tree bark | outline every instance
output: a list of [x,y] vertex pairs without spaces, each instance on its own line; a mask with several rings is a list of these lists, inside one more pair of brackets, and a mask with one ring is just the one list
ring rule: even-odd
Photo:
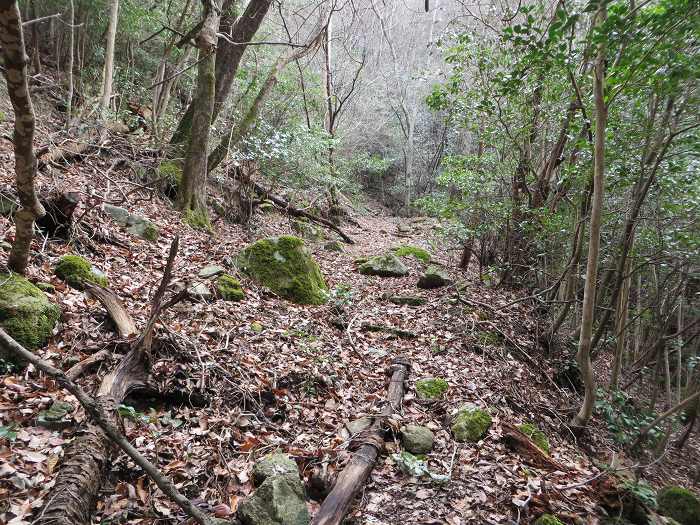
[[100,118],[104,119],[107,111],[109,107],[112,94],[112,88],[114,68],[114,55],[116,35],[118,22],[119,0],[112,0],[110,6],[110,12],[109,21],[106,38],[105,53],[105,60],[103,74],[103,80],[102,91],[99,109]]
[[27,65],[28,59],[25,50],[20,13],[15,0],[0,0],[0,40],[4,62],[4,73],[15,117],[13,141],[15,160],[15,175],[20,206],[15,215],[15,236],[8,262],[10,269],[22,274],[26,271],[29,261],[30,247],[34,234],[34,223],[36,219],[43,216],[45,211],[38,198],[35,186],[37,163],[33,145],[35,126],[34,111],[28,88],[27,73]]
[[[595,308],[595,301],[604,188],[605,156],[605,136],[607,121],[607,109],[605,101],[605,69],[606,45],[602,40],[598,45],[594,76],[594,94],[596,114],[594,157],[594,186],[592,202],[590,233],[582,313],[581,330],[577,355],[577,360],[584,384],[584,400],[580,409],[571,423],[576,426],[585,426],[591,417],[595,401],[595,383],[591,361],[591,342]],[[600,27],[604,24],[607,16],[607,5],[602,1],[596,14],[596,24]]]

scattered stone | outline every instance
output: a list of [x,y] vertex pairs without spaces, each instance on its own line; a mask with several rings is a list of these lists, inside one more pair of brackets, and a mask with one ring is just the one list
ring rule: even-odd
[[[43,347],[52,334],[61,314],[59,307],[49,301],[45,293],[31,283],[26,279],[15,273],[0,274],[0,326],[13,338],[28,349],[33,349]],[[0,348],[0,357],[10,360],[10,353]]]
[[690,490],[676,486],[668,486],[659,491],[657,498],[658,511],[661,515],[669,517],[677,521],[682,525],[700,525],[700,501]]
[[60,258],[54,270],[56,275],[72,287],[80,290],[84,289],[85,283],[90,282],[105,287],[108,285],[108,281],[104,273],[97,269],[86,259],[80,256],[69,254]]
[[308,525],[310,518],[306,504],[303,485],[297,474],[295,475],[269,477],[259,487],[252,496],[248,497],[239,505],[238,516],[244,525]]
[[534,525],[566,525],[555,516],[550,514],[542,514],[534,523]]
[[246,247],[238,256],[237,263],[240,268],[260,284],[264,285],[275,293],[298,304],[324,304],[327,299],[327,286],[321,273],[319,265],[312,257],[301,239],[291,236],[277,237],[262,239]]
[[114,221],[123,226],[127,225],[129,218],[131,214],[126,208],[116,206],[108,204],[103,204],[103,211],[113,219]]
[[51,430],[62,430],[71,426],[72,426],[73,422],[68,416],[74,411],[74,407],[69,403],[62,401],[54,401],[48,409],[40,411],[37,417],[37,423],[38,425]]
[[439,399],[445,394],[449,387],[448,382],[441,378],[424,378],[426,379],[421,379],[416,382],[415,387],[417,394],[420,399],[432,400]]
[[387,255],[382,255],[371,257],[359,266],[359,272],[364,275],[371,275],[383,277],[402,277],[408,275],[408,268],[393,254],[385,254]]
[[189,294],[195,298],[205,301],[211,300],[213,297],[213,295],[206,283],[200,282],[194,282],[189,285],[187,290]]
[[434,435],[432,431],[426,427],[415,425],[407,425],[401,429],[402,437],[402,443],[406,451],[416,455],[427,454],[432,449],[434,442]]
[[127,232],[131,233],[131,234],[154,243],[158,238],[159,234],[157,226],[146,218],[135,215],[130,215],[127,222]]
[[54,293],[55,291],[55,287],[53,284],[46,282],[38,282],[34,285],[41,290],[46,293]]
[[451,429],[456,441],[463,442],[477,442],[484,438],[492,422],[490,415],[485,411],[474,406],[467,405],[459,409],[453,420]]
[[416,259],[425,263],[430,262],[431,258],[430,253],[422,248],[416,246],[410,245],[403,245],[393,248],[394,254],[399,257],[403,257],[412,256]]
[[228,274],[221,274],[216,281],[216,288],[218,296],[225,301],[239,301],[245,299],[245,293],[242,288],[241,284],[238,279]]
[[400,234],[410,234],[411,230],[412,229],[408,226],[403,224],[398,224],[397,227],[397,232]]
[[373,420],[371,417],[363,417],[356,420],[351,421],[346,423],[346,427],[352,436],[353,435],[357,434],[368,428],[372,424]]
[[519,430],[529,438],[543,451],[549,455],[550,449],[549,441],[547,437],[542,431],[538,429],[536,425],[529,423],[524,423],[517,426],[518,430]]
[[391,303],[399,305],[418,306],[425,304],[428,301],[424,298],[416,296],[390,296],[388,299]]
[[451,283],[449,276],[444,270],[432,264],[419,279],[417,285],[419,288],[428,289],[432,289],[444,286]]
[[344,251],[343,246],[341,242],[336,240],[333,240],[328,242],[324,244],[324,250],[328,251],[337,252],[342,252]]
[[208,265],[201,269],[197,275],[201,278],[209,278],[214,276],[225,272],[225,269],[223,267],[216,265]]

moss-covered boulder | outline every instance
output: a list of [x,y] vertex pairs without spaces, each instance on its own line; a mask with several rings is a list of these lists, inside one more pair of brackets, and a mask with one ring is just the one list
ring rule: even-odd
[[60,258],[54,269],[56,275],[72,287],[81,290],[85,288],[85,283],[90,282],[102,286],[108,286],[108,281],[105,275],[94,267],[88,260],[80,256],[69,254]]
[[682,525],[700,525],[700,501],[694,493],[687,489],[676,486],[667,486],[658,493],[657,498],[658,512],[663,515],[674,519]]
[[413,454],[418,455],[427,454],[432,449],[434,441],[434,435],[432,431],[426,427],[417,425],[407,425],[401,428],[402,443],[405,450]]
[[175,198],[182,182],[183,170],[182,163],[177,161],[163,161],[158,168],[158,180],[161,191],[167,196],[173,199]]
[[[26,348],[33,349],[44,346],[51,335],[60,317],[60,310],[58,306],[50,302],[45,293],[21,276],[14,273],[1,273],[0,278],[0,325],[9,335]],[[13,361],[5,351],[0,348],[0,357]]]
[[534,525],[566,525],[555,516],[551,514],[542,514],[534,523]]
[[245,248],[238,256],[237,263],[240,268],[258,283],[267,287],[275,293],[298,304],[321,304],[327,301],[327,286],[317,263],[312,257],[301,239],[291,236],[278,237],[262,239]]
[[399,257],[406,257],[411,256],[420,261],[425,263],[429,263],[431,259],[430,253],[422,248],[416,246],[410,245],[403,245],[393,248],[394,254]]
[[425,378],[417,381],[415,385],[416,392],[419,398],[429,400],[440,399],[449,388],[448,382],[441,378]]
[[449,276],[444,270],[432,264],[419,279],[417,285],[419,288],[428,289],[432,289],[441,287],[451,283]]
[[529,423],[524,423],[517,426],[519,430],[533,441],[540,449],[549,454],[550,448],[549,441],[547,437],[542,431],[538,429],[536,425]]
[[159,238],[159,232],[157,226],[147,218],[131,214],[127,220],[127,232],[128,232],[147,241],[154,242]]
[[463,442],[478,442],[486,436],[488,430],[492,424],[492,420],[488,412],[471,405],[467,405],[459,409],[453,420],[451,428],[453,434],[456,441]]
[[370,275],[384,277],[402,277],[407,275],[409,270],[395,254],[386,254],[371,257],[365,262],[361,264],[358,269],[361,274],[366,275]]
[[243,525],[309,525],[310,518],[306,504],[303,484],[298,476],[287,475],[271,477],[265,480],[258,488],[253,495],[247,498],[239,505],[237,514]]
[[245,297],[245,293],[242,288],[241,284],[238,279],[228,274],[222,274],[217,278],[216,287],[217,295],[222,299],[226,301],[242,301]]
[[261,485],[267,478],[284,475],[296,475],[297,479],[299,476],[299,470],[295,461],[286,454],[277,452],[266,455],[258,460],[254,466],[252,472],[252,479],[255,486]]

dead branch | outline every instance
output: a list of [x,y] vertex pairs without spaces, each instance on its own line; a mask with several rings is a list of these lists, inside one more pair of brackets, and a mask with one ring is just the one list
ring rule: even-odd
[[388,371],[391,378],[389,384],[386,403],[379,417],[375,417],[373,422],[369,428],[358,436],[359,446],[348,463],[340,474],[331,492],[325,499],[313,521],[313,525],[340,525],[349,510],[355,496],[362,488],[372,470],[383,447],[382,425],[387,418],[400,409],[404,393],[404,382],[408,376],[410,368],[410,362],[403,358],[397,358],[393,362]]
[[124,306],[121,300],[112,290],[90,283],[86,283],[85,287],[87,292],[101,303],[107,311],[115,326],[120,337],[127,338],[137,333],[135,322]]
[[74,381],[82,375],[86,371],[93,366],[100,363],[106,359],[108,359],[111,354],[108,350],[101,350],[71,367],[65,374],[67,378]]

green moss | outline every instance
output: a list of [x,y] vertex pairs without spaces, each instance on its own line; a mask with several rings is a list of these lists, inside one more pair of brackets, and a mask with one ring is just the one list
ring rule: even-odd
[[207,211],[203,209],[195,210],[187,209],[183,215],[183,222],[195,229],[211,233],[213,230]]
[[673,518],[682,525],[700,525],[700,501],[691,491],[681,487],[675,486],[667,486],[658,493],[657,498],[658,512],[663,515]]
[[159,233],[157,228],[152,222],[148,222],[145,227],[142,235],[144,239],[149,241],[154,242],[158,239]]
[[163,192],[170,197],[174,197],[179,189],[182,182],[183,171],[182,164],[176,161],[163,161],[158,168],[158,174]]
[[[12,273],[0,274],[0,325],[12,337],[28,349],[38,348],[45,345],[60,317],[60,308],[49,301],[44,292],[19,275]],[[0,351],[0,358],[5,358],[10,356],[4,356]]]
[[520,431],[531,439],[540,449],[549,454],[550,450],[549,442],[547,436],[541,431],[533,424],[529,423],[524,423],[517,427]]
[[449,388],[448,382],[441,378],[427,378],[416,381],[415,388],[419,398],[424,399],[438,399],[442,397]]
[[480,345],[487,346],[496,346],[500,344],[503,340],[501,334],[494,332],[487,331],[479,332],[478,340]]
[[55,268],[55,274],[74,288],[82,290],[86,282],[90,282],[102,286],[108,286],[108,281],[106,277],[95,272],[90,262],[86,259],[80,256],[68,254],[60,258]]
[[245,298],[245,294],[238,279],[228,274],[223,274],[218,277],[216,284],[216,287],[219,297],[227,301],[239,301]]
[[550,514],[542,514],[534,523],[534,525],[566,525],[555,516]]
[[321,304],[327,301],[327,287],[318,265],[309,253],[301,239],[291,236],[261,239],[245,248],[237,258],[237,262],[241,269],[262,285],[267,287],[275,293],[298,304]]
[[365,262],[358,267],[358,271],[364,275],[371,275],[383,277],[402,277],[408,274],[408,268],[393,254],[386,254],[371,257]]
[[490,415],[485,411],[475,407],[467,406],[460,409],[455,417],[451,428],[456,441],[463,442],[478,442],[485,436],[492,422]]
[[429,252],[419,247],[410,245],[402,245],[393,249],[395,255],[401,257],[412,256],[418,260],[427,263],[431,261],[431,256]]

